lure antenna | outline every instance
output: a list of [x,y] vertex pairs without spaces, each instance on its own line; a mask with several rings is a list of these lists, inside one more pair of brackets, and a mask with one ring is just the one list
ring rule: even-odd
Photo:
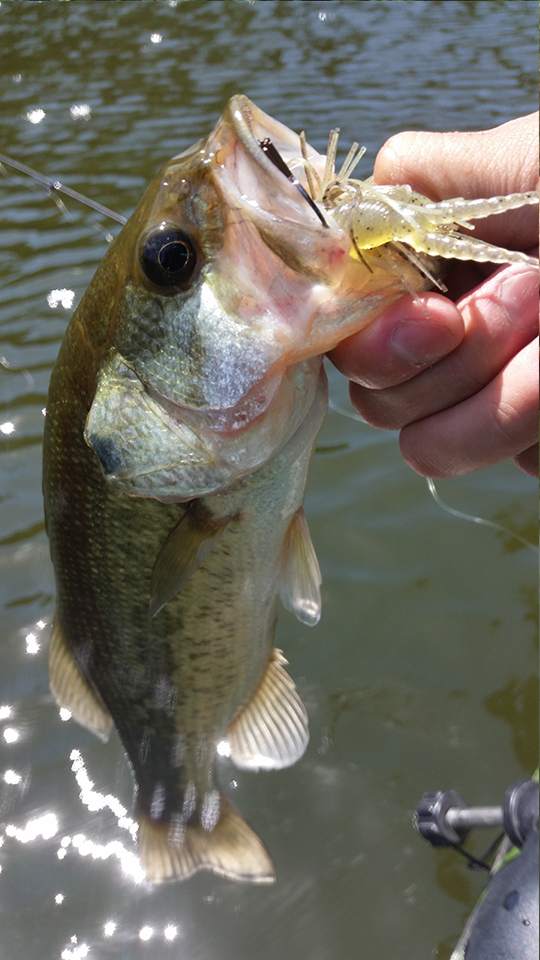
[[34,179],[45,186],[49,189],[62,193],[77,201],[82,203],[99,213],[123,225],[127,222],[127,218],[115,212],[96,201],[92,200],[58,181],[41,174],[27,166],[0,153],[0,162],[6,165],[14,168],[20,172]]

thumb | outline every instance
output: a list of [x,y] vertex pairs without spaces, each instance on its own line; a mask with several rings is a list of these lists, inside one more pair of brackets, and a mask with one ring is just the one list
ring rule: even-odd
[[[380,150],[375,163],[374,178],[378,184],[409,184],[414,190],[436,201],[453,197],[478,198],[534,190],[538,181],[538,114],[531,114],[486,131],[460,133],[416,132],[404,132],[390,138]],[[519,249],[525,249],[537,243],[537,229],[536,218],[529,207],[482,221],[482,229],[475,230],[475,236],[500,244],[513,245]]]

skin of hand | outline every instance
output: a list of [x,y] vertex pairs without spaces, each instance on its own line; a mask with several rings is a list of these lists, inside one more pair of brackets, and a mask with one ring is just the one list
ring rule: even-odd
[[[533,477],[538,475],[538,269],[528,264],[502,266],[467,262],[459,265],[445,281],[449,289],[447,297],[431,291],[401,298],[366,329],[342,342],[329,356],[335,364],[351,381],[351,400],[363,419],[381,429],[400,429],[400,449],[405,460],[417,473],[435,478],[463,475],[513,457],[518,466]],[[392,137],[379,151],[373,176],[378,184],[404,184],[435,201],[461,196],[470,199],[534,190],[538,182],[538,114],[534,114],[482,132],[460,133],[405,132]],[[538,255],[538,208],[528,206],[475,222],[474,236],[503,247]]]

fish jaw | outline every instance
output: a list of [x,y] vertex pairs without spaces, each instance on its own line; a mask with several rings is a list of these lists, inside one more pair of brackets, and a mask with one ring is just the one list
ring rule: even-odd
[[250,418],[250,409],[264,403],[265,396],[248,396],[245,403],[232,411],[213,410],[202,413],[172,403],[162,396],[150,393],[119,353],[110,355],[98,374],[96,393],[84,428],[84,439],[97,455],[103,472],[110,485],[120,493],[153,498],[164,503],[181,502],[227,490],[238,480],[260,467],[294,434],[312,403],[315,395],[322,360],[320,356],[302,362],[286,371],[283,377],[274,381],[272,402],[262,415]]
[[[96,454],[104,474],[118,492],[175,502],[222,491],[275,454],[297,427],[312,398],[320,354],[368,322],[403,292],[403,282],[385,266],[374,270],[350,256],[351,240],[326,210],[323,224],[299,189],[265,155],[260,140],[270,139],[284,160],[292,164],[299,183],[306,183],[299,136],[240,96],[232,99],[209,137],[164,165],[105,258],[102,269],[109,285],[112,272],[117,280],[112,294],[107,346],[96,365],[96,382],[84,438]],[[153,272],[148,274],[148,245],[172,233],[188,243],[192,255],[189,275],[163,288]],[[325,159],[307,146],[308,160],[321,174]],[[85,322],[102,322],[81,306]],[[99,270],[91,290],[100,285]]]
[[[284,156],[300,155],[299,137],[240,97],[232,101],[209,138],[165,165],[109,253],[115,260],[118,281],[109,349],[98,364],[94,396],[85,427],[85,439],[99,459],[105,477],[120,492],[167,501],[184,501],[223,490],[273,456],[294,432],[313,398],[321,361],[315,355],[298,368],[298,353],[309,334],[312,318],[336,286],[348,260],[349,240],[336,224],[324,228],[298,190],[266,157],[256,138],[273,137]],[[188,234],[197,252],[197,264],[189,286],[162,293],[145,277],[140,260],[141,244],[164,221]]]

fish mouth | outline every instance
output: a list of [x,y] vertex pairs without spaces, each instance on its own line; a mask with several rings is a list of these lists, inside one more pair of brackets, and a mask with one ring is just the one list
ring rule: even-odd
[[326,226],[325,217],[316,205],[316,198],[311,196],[310,188],[306,174],[305,159],[322,179],[326,159],[306,143],[306,159],[302,155],[302,143],[299,135],[264,112],[244,95],[236,95],[231,98],[223,114],[223,120],[230,124],[239,143],[244,151],[260,170],[261,174],[272,181],[292,199],[296,201],[295,205],[305,216],[310,208],[322,225]]
[[[311,405],[320,371],[320,351],[308,345],[314,318],[339,285],[349,258],[350,241],[344,230],[306,198],[305,159],[322,176],[326,160],[291,130],[263,112],[243,95],[232,99],[208,138],[176,157],[162,169],[134,221],[139,236],[166,219],[195,238],[202,265],[199,278],[191,291],[163,297],[155,311],[156,293],[150,295],[139,281],[129,286],[111,349],[101,366],[83,436],[96,455],[106,480],[119,492],[170,502],[179,502],[224,491],[268,461],[294,433]],[[273,161],[261,144],[274,147]]]
[[[312,189],[306,173],[306,163],[315,174],[315,179],[323,180],[326,158],[307,143],[303,147],[300,136],[283,124],[269,116],[242,94],[232,97],[215,129],[205,144],[205,162],[213,165],[214,181],[224,203],[231,211],[254,224],[265,246],[278,256],[283,263],[311,282],[329,288],[337,287],[344,271],[350,247],[350,239],[312,194]],[[263,149],[265,144],[272,146],[270,151]]]
[[[296,178],[307,185],[304,165],[300,160],[302,151],[300,137],[287,127],[264,112],[244,95],[237,95],[231,98],[224,112],[224,119],[228,120],[240,142],[253,161],[270,175],[283,174],[272,161],[262,147],[263,141],[270,140],[282,159]],[[320,167],[324,159],[308,145],[308,158],[315,168]]]

